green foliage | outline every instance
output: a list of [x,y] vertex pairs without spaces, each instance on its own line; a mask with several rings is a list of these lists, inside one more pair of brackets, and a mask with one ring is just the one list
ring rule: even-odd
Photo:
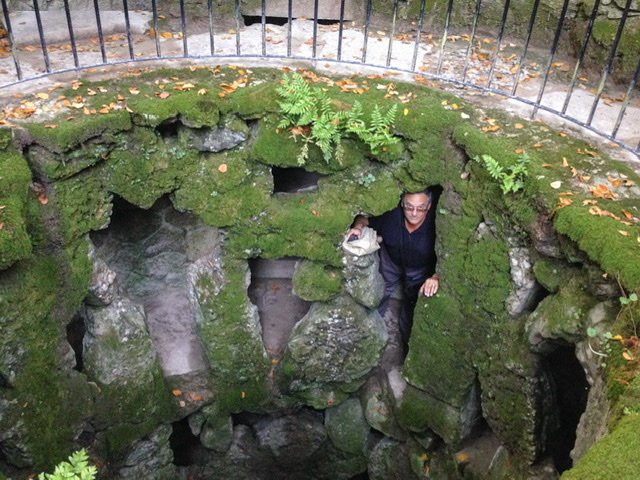
[[344,153],[341,141],[343,137],[352,134],[369,146],[373,154],[377,154],[387,147],[398,143],[399,139],[393,136],[391,129],[394,123],[398,104],[393,104],[384,114],[377,104],[374,107],[368,124],[364,119],[364,110],[361,104],[356,101],[351,110],[335,110],[331,100],[322,88],[310,86],[301,75],[293,74],[292,76],[284,75],[282,84],[275,90],[282,99],[279,103],[283,117],[277,128],[291,128],[295,139],[299,134],[304,142],[297,159],[299,165],[304,165],[309,155],[309,144],[315,144],[322,152],[324,159],[328,164],[335,155],[336,161],[341,164],[344,157]]
[[46,473],[42,473],[38,476],[38,480],[92,480],[96,478],[97,470],[95,466],[89,464],[89,458],[87,452],[83,449],[80,450],[75,452],[68,458],[68,461],[63,461],[56,466],[54,471],[52,474]]
[[524,187],[524,181],[528,173],[527,166],[530,161],[530,157],[525,153],[519,155],[516,163],[507,167],[503,167],[499,162],[489,155],[483,154],[479,156],[475,156],[474,160],[483,164],[491,177],[499,181],[502,192],[505,195],[511,192],[516,193]]

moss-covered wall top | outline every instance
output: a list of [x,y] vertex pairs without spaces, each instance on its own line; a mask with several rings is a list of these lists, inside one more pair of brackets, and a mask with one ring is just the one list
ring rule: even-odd
[[[378,75],[333,79],[302,71],[309,84],[321,87],[337,109],[349,110],[357,99],[368,113],[376,106],[399,105],[392,133],[400,142],[377,153],[356,138],[343,137],[344,159],[326,161],[314,144],[302,168],[323,174],[315,191],[275,195],[271,167],[300,167],[297,160],[305,132],[277,127],[281,119],[277,91],[282,71],[200,67],[184,70],[160,70],[114,81],[76,82],[70,88],[32,99],[42,115],[1,130],[0,175],[0,394],[0,441],[8,445],[27,430],[25,465],[49,466],[74,444],[74,435],[66,430],[95,417],[109,400],[76,372],[63,369],[64,329],[85,296],[88,284],[87,233],[107,227],[116,195],[144,209],[166,194],[177,210],[192,212],[208,225],[223,229],[229,288],[210,307],[212,318],[234,325],[237,312],[218,303],[225,299],[236,305],[245,301],[244,264],[248,258],[302,257],[324,273],[341,268],[341,238],[356,213],[379,214],[397,205],[400,193],[439,184],[443,189],[438,206],[438,270],[443,278],[439,295],[419,302],[404,374],[412,389],[396,412],[401,425],[414,433],[428,428],[453,445],[467,435],[461,414],[470,398],[482,389],[482,414],[507,447],[530,464],[542,450],[536,444],[542,421],[529,401],[540,387],[522,380],[539,366],[524,331],[529,306],[515,312],[506,307],[515,288],[512,251],[524,247],[540,284],[561,303],[569,282],[557,282],[557,277],[575,278],[589,306],[640,290],[640,178],[629,166],[612,160],[587,143],[543,125],[482,111],[455,97]],[[221,409],[265,411],[275,406],[259,375],[227,376],[235,367],[219,357]],[[211,349],[208,354],[247,363],[240,371],[271,375],[261,352]],[[339,294],[341,286],[324,275],[309,275],[295,287],[324,301]],[[123,411],[119,432],[104,440],[116,450],[116,438],[139,439],[150,432],[147,424]],[[620,312],[609,329],[627,339],[636,334],[637,304]],[[179,417],[170,399],[162,396],[161,404],[147,407],[145,419],[166,423]],[[502,194],[510,171],[528,158],[519,191]],[[620,387],[614,398],[638,416],[640,400]],[[637,368],[636,353],[621,345],[633,359],[609,366],[629,377]],[[586,316],[570,324],[576,342],[588,339]],[[501,173],[491,172],[482,156],[496,160]],[[204,341],[216,331],[203,328]],[[53,375],[45,383],[41,372]]]

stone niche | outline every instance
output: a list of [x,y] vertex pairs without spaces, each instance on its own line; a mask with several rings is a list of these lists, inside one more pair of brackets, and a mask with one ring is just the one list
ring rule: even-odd
[[[70,123],[63,117],[0,132],[0,223],[0,325],[0,469],[13,478],[24,478],[37,469],[49,469],[75,449],[86,447],[102,478],[307,478],[311,479],[544,478],[577,475],[593,465],[627,465],[635,460],[634,442],[620,442],[620,460],[603,459],[596,441],[617,442],[636,420],[635,366],[621,355],[636,355],[632,326],[637,305],[620,308],[618,297],[640,287],[636,250],[638,174],[581,141],[520,120],[525,128],[511,127],[513,119],[497,112],[479,114],[463,100],[417,86],[368,77],[359,100],[367,113],[379,104],[410,98],[397,115],[392,133],[399,141],[377,153],[357,138],[342,138],[343,158],[327,161],[313,144],[305,161],[299,165],[300,139],[277,127],[279,71],[260,70],[232,94],[218,96],[219,87],[242,75],[235,68],[179,71],[119,80],[103,88],[126,99],[126,107]],[[344,233],[357,213],[377,215],[396,207],[402,191],[416,191],[437,186],[437,253],[442,282],[437,296],[419,299],[406,359],[397,345],[397,298],[383,319],[377,312],[382,286],[377,254],[352,257],[341,248]],[[563,165],[541,167],[557,154],[586,176],[605,182],[600,165],[606,161],[608,177],[620,180],[607,211],[628,211],[630,226],[606,215],[592,215],[581,205],[591,194],[576,187],[570,203],[558,208],[558,192],[548,185],[552,177],[572,186],[576,180]],[[518,160],[524,132],[545,146],[531,150],[524,190],[506,196],[476,157],[485,153],[508,165]],[[351,108],[356,96],[341,91],[334,81],[307,73],[341,109]],[[153,93],[173,77],[199,85],[195,91],[172,89],[168,98],[158,99]],[[502,124],[504,136],[483,132],[485,114]],[[86,81],[81,87],[101,91]],[[128,94],[134,84],[141,94]]]

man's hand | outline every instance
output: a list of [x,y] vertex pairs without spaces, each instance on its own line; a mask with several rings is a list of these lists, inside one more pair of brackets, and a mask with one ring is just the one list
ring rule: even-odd
[[352,227],[354,228],[350,228],[347,232],[346,237],[349,241],[353,240],[358,239],[361,237],[362,233],[362,228],[358,227]]
[[428,297],[430,297],[436,294],[438,290],[439,286],[439,278],[434,275],[426,280],[420,288],[420,293]]

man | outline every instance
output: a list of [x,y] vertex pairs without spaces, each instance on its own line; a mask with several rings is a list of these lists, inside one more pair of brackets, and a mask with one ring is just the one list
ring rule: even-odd
[[382,316],[386,312],[390,298],[397,286],[402,284],[404,297],[404,308],[399,319],[399,330],[405,347],[407,346],[412,326],[414,309],[420,294],[430,297],[437,293],[439,286],[439,277],[436,273],[435,234],[435,213],[432,209],[432,193],[428,191],[404,194],[398,207],[377,217],[357,216],[347,235],[359,238],[363,227],[369,226],[376,230],[382,241],[380,252],[380,270],[385,282],[385,292],[378,310]]

